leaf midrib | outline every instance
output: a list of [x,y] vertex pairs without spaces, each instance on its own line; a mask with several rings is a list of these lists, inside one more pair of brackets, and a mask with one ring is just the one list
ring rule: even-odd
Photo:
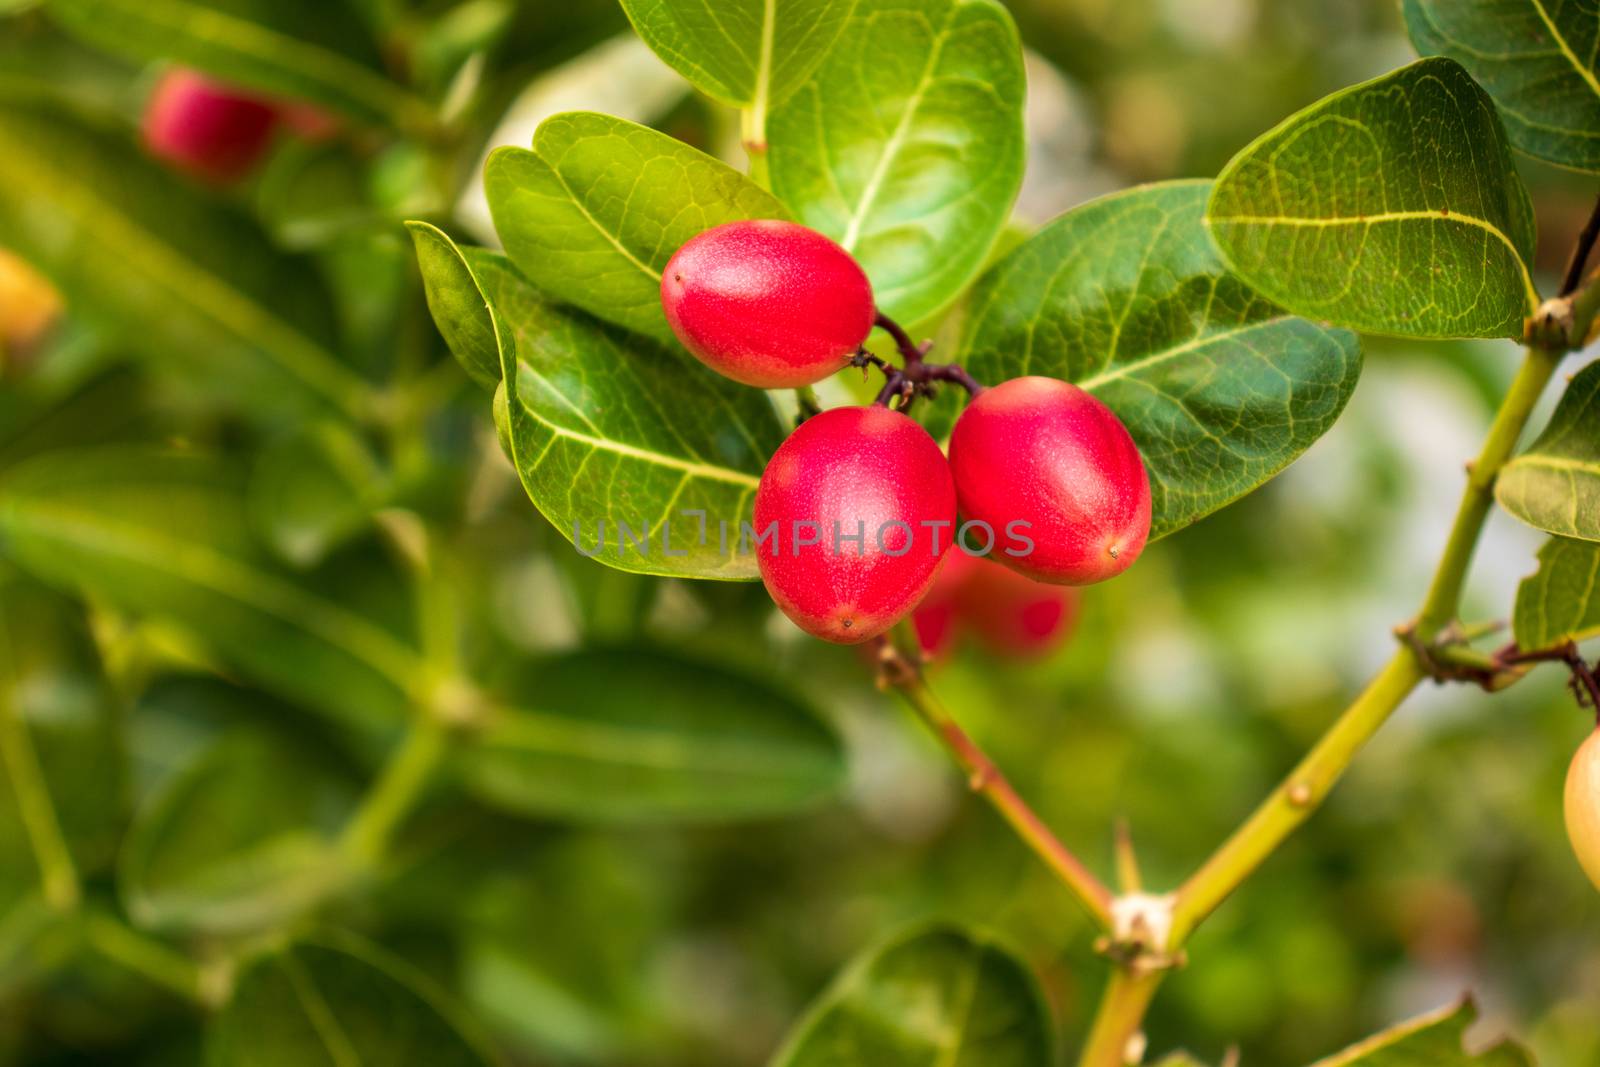
[[662,274],[641,259],[623,243],[619,234],[614,234],[597,219],[577,195],[556,162],[548,159],[538,152],[531,153],[548,171],[556,180],[571,203],[596,232],[603,236],[613,247],[643,273],[657,283],[662,282]]
[[1366,226],[1382,223],[1428,220],[1449,223],[1461,223],[1483,230],[1500,240],[1511,253],[1521,272],[1530,309],[1537,308],[1539,301],[1538,292],[1522,254],[1510,237],[1496,225],[1473,215],[1442,209],[1381,212],[1359,216],[1318,218],[1302,216],[1231,216],[1209,215],[1206,220],[1207,225],[1233,224],[1245,226],[1308,228],[1330,228]]
[[594,762],[662,770],[715,772],[719,774],[771,778],[776,772],[796,778],[809,778],[821,765],[820,760],[797,758],[785,748],[788,740],[775,745],[757,745],[742,737],[687,736],[649,727],[569,718],[524,707],[496,709],[503,717],[489,735],[496,742],[488,748],[577,757]]
[[1538,453],[1527,453],[1510,461],[1505,468],[1508,473],[1529,467],[1547,468],[1555,470],[1572,471],[1600,478],[1600,459],[1589,460]]
[[337,1067],[363,1067],[363,1060],[338,1022],[337,1018],[312,977],[290,948],[279,959],[297,1000],[305,1011],[309,1022]]
[[898,156],[908,136],[912,119],[920,109],[953,26],[960,4],[956,2],[951,5],[948,16],[935,35],[935,40],[916,87],[909,97],[893,132],[884,145],[884,149],[839,242],[847,251],[855,252],[867,217],[875,203],[894,161]]
[[0,526],[9,521],[42,536],[73,544],[81,549],[141,565],[206,589],[313,635],[378,672],[408,695],[416,690],[420,654],[366,620],[200,544],[162,536],[141,525],[112,520],[88,510],[15,500],[0,512]]
[[1543,0],[1529,0],[1532,6],[1549,31],[1560,52],[1567,60],[1596,96],[1600,98],[1600,83],[1594,72],[1581,63],[1562,33],[1545,7]]
[[1114,381],[1130,377],[1141,371],[1186,354],[1234,339],[1250,332],[1291,322],[1299,321],[1296,316],[1278,315],[1230,329],[1197,336],[1174,347],[1128,362],[1115,364],[1115,368],[1073,383],[1085,390],[1091,390]]
[[[759,476],[716,465],[688,460],[610,439],[579,432],[557,424],[523,401],[522,410],[552,434],[578,443],[593,449],[680,471],[693,476],[740,486],[744,488],[756,488],[759,484]],[[555,390],[535,371],[523,364],[523,368],[546,382],[546,386],[571,405],[571,401]]]

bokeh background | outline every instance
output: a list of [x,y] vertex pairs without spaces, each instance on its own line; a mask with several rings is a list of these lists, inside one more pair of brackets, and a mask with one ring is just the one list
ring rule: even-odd
[[[646,639],[751,666],[794,686],[848,737],[853,770],[845,799],[808,817],[709,829],[590,830],[435,804],[411,830],[402,874],[349,920],[451,986],[519,1063],[714,1067],[761,1064],[809,999],[861,947],[905,920],[943,913],[1000,928],[1039,971],[1066,1033],[1082,1034],[1105,973],[1072,902],[979,804],[849,650],[821,646],[779,619],[759,586],[691,584],[630,576],[581,560],[534,512],[494,447],[487,405],[449,362],[426,314],[401,219],[424,216],[488,240],[473,162],[489,144],[525,143],[544,114],[580,106],[636,118],[736,160],[736,119],[695,97],[634,38],[611,0],[472,0],[414,4],[422,55],[445,85],[463,58],[425,28],[450,7],[470,8],[487,26],[473,141],[446,174],[418,147],[357,136],[282,144],[257,177],[228,194],[285,245],[311,253],[338,289],[353,360],[377,377],[434,372],[430,405],[376,473],[348,467],[329,482],[325,428],[257,421],[198,378],[149,359],[69,304],[58,316],[15,280],[0,289],[9,336],[0,403],[0,469],[61,445],[156,439],[218,450],[240,461],[263,536],[304,565],[353,573],[388,559],[371,522],[374,495],[438,517],[463,561],[459,587],[484,636],[475,655],[500,664],[582,644]],[[1074,640],[1042,661],[1012,664],[967,646],[935,670],[934,684],[1068,843],[1108,871],[1113,817],[1127,818],[1150,885],[1173,886],[1253,807],[1390,652],[1392,627],[1413,611],[1454,509],[1463,471],[1518,356],[1508,343],[1427,344],[1370,341],[1363,381],[1341,423],[1288,472],[1248,499],[1152,548],[1126,577],[1088,592]],[[1493,698],[1464,687],[1421,690],[1379,736],[1326,806],[1192,941],[1190,966],[1166,984],[1148,1022],[1153,1050],[1185,1047],[1212,1063],[1237,1045],[1247,1065],[1304,1064],[1401,1017],[1475,990],[1485,1010],[1482,1037],[1506,1029],[1526,1039],[1548,1067],[1600,1063],[1600,897],[1580,874],[1563,837],[1559,800],[1567,758],[1589,727],[1552,668]],[[1011,0],[1030,56],[1031,164],[1018,215],[1036,223],[1093,196],[1140,181],[1213,174],[1241,146],[1294,109],[1412,58],[1393,0]],[[331,748],[310,717],[215,678],[180,629],[87,606],[98,661],[126,693],[130,811],[230,721],[264,715],[311,747]],[[70,961],[0,977],[0,1063],[198,1063],[192,1009],[105,966]],[[0,84],[39,85],[134,124],[158,73],[78,45],[28,4],[9,0],[0,13]],[[1593,199],[1592,181],[1521,160],[1540,217],[1540,270],[1555,275]],[[1503,617],[1541,539],[1496,514],[1473,572],[1469,616]]]

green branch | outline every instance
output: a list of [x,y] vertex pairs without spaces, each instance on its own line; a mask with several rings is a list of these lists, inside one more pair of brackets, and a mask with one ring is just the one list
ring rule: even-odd
[[448,745],[448,727],[438,716],[425,713],[416,717],[377,780],[362,801],[341,835],[338,848],[356,873],[368,871],[381,863],[394,832],[413,810],[446,754]]
[[1141,1029],[1144,1016],[1166,972],[1162,970],[1141,971],[1120,963],[1113,972],[1079,1059],[1079,1067],[1121,1067],[1142,1062],[1143,1056]]
[[[1320,804],[1363,746],[1428,673],[1420,656],[1409,647],[1399,651],[1278,788],[1179,890],[1171,946],[1180,946],[1198,924],[1228,897]],[[1467,572],[1492,503],[1494,479],[1512,454],[1533,409],[1560,360],[1562,353],[1532,346],[1497,413],[1479,455],[1470,468],[1467,484],[1449,537],[1419,615],[1409,632],[1417,647],[1427,648],[1455,621]]]
[[152,939],[128,926],[113,916],[99,911],[91,911],[84,915],[82,930],[86,944],[104,958],[161,986],[187,1000],[202,1006],[211,1006],[226,998],[190,959],[162,942]]
[[1532,346],[1501,405],[1478,458],[1471,465],[1464,493],[1445,549],[1415,625],[1415,637],[1425,644],[1433,642],[1456,618],[1466,575],[1486,518],[1492,506],[1494,481],[1517,445],[1527,421],[1564,353]]
[[1111,906],[1113,894],[1052,832],[1039,816],[1024,801],[980,747],[963,730],[927,684],[919,668],[890,642],[882,644],[882,663],[885,679],[931,730],[968,777],[970,789],[984,797],[1023,842],[1065,884],[1089,916],[1105,931],[1112,927]]

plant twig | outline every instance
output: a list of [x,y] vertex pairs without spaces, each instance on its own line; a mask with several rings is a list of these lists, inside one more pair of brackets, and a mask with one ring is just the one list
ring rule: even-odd
[[948,382],[960,385],[971,397],[980,394],[986,388],[962,367],[956,364],[929,364],[925,360],[933,345],[932,340],[917,346],[901,326],[882,312],[878,312],[874,323],[891,335],[903,360],[903,366],[898,368],[864,349],[858,350],[851,364],[863,368],[870,366],[876,367],[885,374],[885,383],[874,401],[876,405],[887,406],[895,399],[900,399],[899,410],[904,411],[920,396],[928,395],[936,382]]
[[1024,843],[1056,874],[1095,923],[1107,932],[1112,928],[1111,891],[1061,842],[1015,790],[995,764],[964,731],[927,684],[920,669],[886,637],[879,639],[880,680],[895,690],[940,741],[960,768],[967,774],[969,787],[988,801]]
[[1142,1062],[1145,1042],[1142,1031],[1143,1019],[1166,972],[1162,970],[1142,971],[1118,964],[1112,973],[1078,1062],[1080,1067],[1124,1067]]
[[1508,667],[1543,662],[1560,662],[1565,664],[1571,672],[1570,683],[1580,706],[1594,709],[1600,716],[1600,680],[1597,676],[1595,667],[1591,667],[1581,655],[1576,642],[1570,640],[1552,648],[1523,651],[1513,642],[1495,654],[1495,661]]
[[1179,890],[1171,942],[1174,949],[1315,810],[1361,748],[1427,674],[1425,660],[1414,652],[1414,645],[1431,646],[1455,621],[1466,575],[1490,507],[1494,480],[1512,453],[1530,415],[1560,359],[1560,353],[1531,346],[1493,422],[1477,460],[1471,466],[1466,487],[1451,531],[1417,621],[1403,630],[1413,647],[1401,648],[1285,781]]
[[415,717],[405,736],[347,824],[340,838],[339,847],[346,860],[357,873],[369,870],[381,862],[393,833],[411,812],[446,754],[448,743],[448,725],[441,716],[423,713]]
[[164,943],[153,939],[133,929],[112,915],[93,909],[84,915],[82,929],[85,943],[102,957],[146,978],[185,999],[204,1007],[211,1007],[218,998],[200,968],[190,959]]
[[1527,421],[1561,359],[1562,353],[1531,346],[1495,417],[1478,458],[1469,467],[1467,482],[1447,544],[1415,624],[1415,636],[1425,643],[1431,643],[1455,620],[1467,571],[1493,500],[1494,481],[1517,445]]
[[896,321],[881,312],[876,312],[875,325],[888,333],[895,342],[897,348],[908,369],[922,361],[927,352],[927,348],[915,344],[905,330]]
[[1600,235],[1600,199],[1598,197],[1588,220],[1581,231],[1570,255],[1559,296],[1564,297],[1569,296],[1579,288],[1590,255]]

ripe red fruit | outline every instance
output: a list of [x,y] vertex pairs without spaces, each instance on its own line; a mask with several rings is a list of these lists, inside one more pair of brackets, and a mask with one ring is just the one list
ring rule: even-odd
[[228,183],[244,177],[258,164],[269,146],[280,115],[271,103],[214,81],[192,71],[179,69],[167,73],[159,82],[147,106],[143,124],[144,141],[152,154],[195,176],[214,183]]
[[1031,658],[1050,652],[1069,636],[1077,617],[1079,597],[1075,589],[1035,581],[983,557],[975,557],[955,548],[946,561],[932,589],[916,609],[913,619],[924,656],[935,660],[949,653],[966,630],[975,631],[992,653],[1006,658]]
[[[1152,504],[1149,478],[1138,449],[1122,423],[1102,402],[1072,384],[1049,378],[1024,376],[981,392],[958,418],[948,449],[964,519],[989,524],[997,538],[993,559],[1032,578],[1053,584],[1082,585],[1104,580],[1123,572],[1143,550],[1151,526]],[[1011,533],[1033,541],[1031,551]]]
[[850,253],[820,233],[791,222],[763,220],[727,223],[704,232],[682,246],[664,269],[661,287],[663,307],[673,332],[698,359],[728,378],[760,388],[791,388],[812,384],[842,369],[874,327],[875,311],[870,282]]
[[927,660],[941,659],[954,649],[963,629],[959,600],[960,594],[977,562],[976,558],[957,548],[949,551],[932,587],[916,608],[912,618],[921,651]]
[[1077,617],[1079,595],[1076,589],[1038,582],[997,563],[990,558],[976,559],[969,577],[957,595],[961,619],[977,632],[989,649],[999,655],[1017,658],[1040,656],[1056,648],[1070,633]]
[[1564,803],[1565,823],[1570,842],[1582,867],[1596,887],[1600,889],[1600,729],[1589,736],[1577,750],[1570,765],[1565,787]]
[[778,449],[763,472],[753,507],[756,536],[771,535],[771,539],[755,548],[765,587],[785,614],[808,633],[836,643],[856,644],[882,633],[910,612],[929,590],[950,541],[957,507],[948,464],[931,436],[907,416],[875,406],[831,409],[807,420]]

